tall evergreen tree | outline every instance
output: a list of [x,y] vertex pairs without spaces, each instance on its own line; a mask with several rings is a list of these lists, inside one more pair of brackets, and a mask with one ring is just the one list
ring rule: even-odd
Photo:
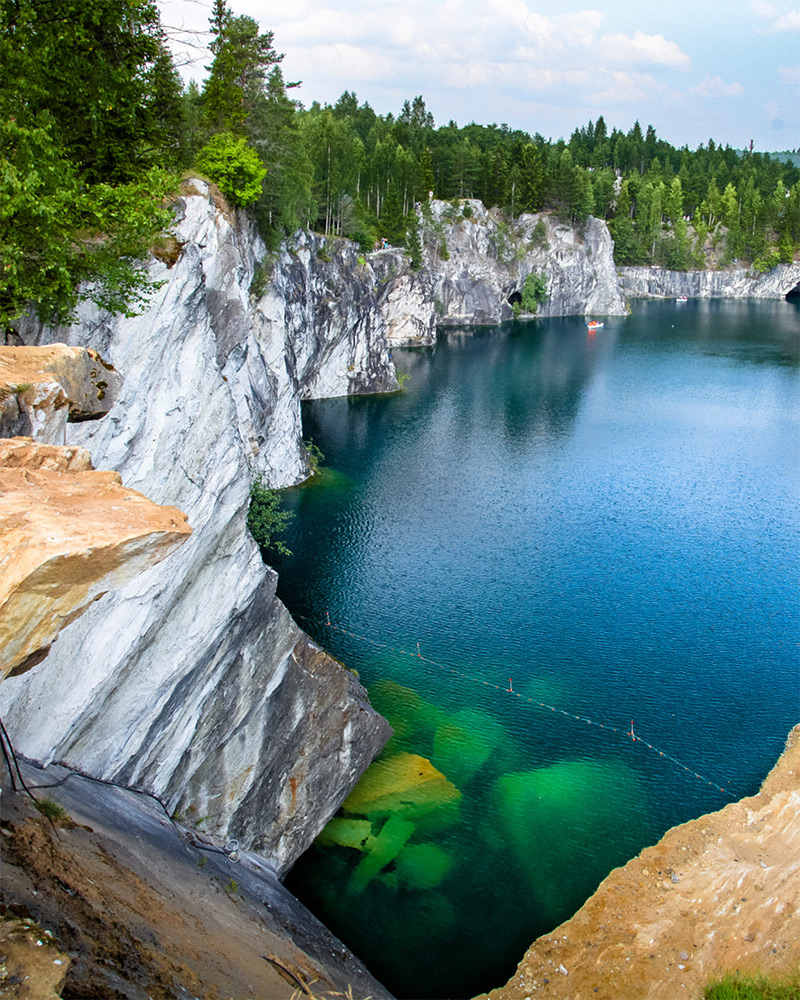
[[68,320],[80,296],[91,298],[108,309],[129,310],[140,304],[149,284],[141,261],[156,232],[166,226],[169,216],[162,203],[171,181],[156,165],[172,157],[173,125],[157,119],[149,86],[158,84],[160,26],[155,4],[141,0],[109,0],[95,4],[69,0],[52,5],[29,0],[0,0],[0,326],[8,340],[18,318],[30,308],[47,320]]

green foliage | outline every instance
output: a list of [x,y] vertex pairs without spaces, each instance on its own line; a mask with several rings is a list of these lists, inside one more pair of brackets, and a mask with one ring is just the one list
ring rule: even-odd
[[223,193],[234,205],[245,206],[256,201],[261,193],[262,182],[267,172],[254,149],[249,146],[245,138],[236,136],[230,132],[222,132],[213,136],[197,155],[197,166],[218,185]]
[[266,291],[275,266],[275,255],[267,253],[255,266],[254,271],[249,290],[251,296],[257,299],[263,296]]
[[549,297],[547,289],[547,278],[544,272],[539,273],[532,271],[526,276],[521,295],[521,309],[526,312],[533,313],[537,311],[539,304],[545,302]]
[[704,1000],[796,1000],[800,995],[800,972],[795,970],[785,976],[769,977],[762,975],[743,975],[739,973],[731,973],[708,985],[703,994]]
[[0,326],[6,330],[32,305],[43,321],[69,321],[79,300],[91,299],[104,308],[130,314],[141,308],[152,288],[143,260],[156,235],[164,231],[171,217],[163,202],[176,180],[156,168],[125,184],[81,183],[75,166],[53,139],[51,128],[24,127],[11,119],[0,122]]
[[238,881],[231,876],[227,881],[225,885],[225,891],[232,895],[238,891],[240,887]]
[[263,98],[268,71],[283,58],[272,47],[273,32],[260,33],[258,23],[249,16],[233,16],[225,2],[217,2],[210,20],[213,36],[211,47],[214,57],[209,76],[203,90],[203,120],[212,133],[231,132],[241,135],[245,133],[249,118]]
[[418,270],[422,265],[423,258],[421,245],[418,219],[416,213],[412,211],[407,218],[407,226],[405,240],[405,245],[410,257],[410,263],[413,270]]
[[18,318],[32,307],[44,321],[69,321],[79,300],[89,298],[105,308],[130,313],[142,307],[150,288],[143,262],[147,251],[171,220],[163,200],[176,183],[158,164],[171,166],[180,160],[181,106],[180,85],[162,41],[156,4],[147,0],[108,0],[96,4],[67,0],[54,6],[29,0],[0,0],[0,325],[7,335]]
[[52,128],[52,140],[82,179],[88,183],[129,181],[152,165],[168,165],[175,136],[173,115],[180,105],[174,77],[170,82],[171,61],[162,44],[157,4],[152,0],[106,0],[89,3],[84,0],[59,0],[56,5],[35,0],[0,0],[0,118],[13,118],[20,127]]
[[324,455],[319,447],[313,442],[313,438],[303,442],[306,450],[306,459],[312,476],[316,474],[324,460]]
[[505,264],[510,262],[514,258],[517,249],[516,245],[515,234],[506,222],[500,222],[497,226],[494,236],[494,240],[496,251],[496,255],[498,262]]
[[543,219],[539,219],[536,224],[532,233],[530,243],[531,249],[543,249],[545,250],[549,248],[549,242],[547,238],[546,226]]
[[291,518],[290,513],[282,509],[280,492],[265,486],[259,477],[252,484],[250,494],[250,503],[247,519],[248,529],[260,548],[264,557],[268,552],[283,555],[291,555],[290,550],[276,536],[284,530]]

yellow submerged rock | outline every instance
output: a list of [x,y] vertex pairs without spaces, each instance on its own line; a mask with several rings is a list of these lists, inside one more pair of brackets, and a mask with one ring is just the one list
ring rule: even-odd
[[343,804],[343,811],[371,816],[394,815],[410,818],[421,816],[437,808],[459,800],[461,792],[425,758],[415,754],[403,753],[371,765]]

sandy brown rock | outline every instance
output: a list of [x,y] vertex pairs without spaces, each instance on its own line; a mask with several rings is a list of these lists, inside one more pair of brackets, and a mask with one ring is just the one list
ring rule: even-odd
[[119,473],[94,471],[83,448],[57,448],[18,438],[0,446],[0,675],[24,671],[43,659],[58,632],[110,588],[118,587],[165,557],[192,533],[184,514],[175,507],[161,507],[135,491],[123,487]]
[[43,929],[30,918],[21,918],[9,913],[0,919],[0,997],[12,997],[16,1000],[58,1000],[70,963],[69,956],[55,946],[52,933]]
[[106,414],[116,400],[122,379],[113,367],[104,362],[94,350],[60,344],[43,346],[0,347],[0,438],[29,434],[39,440],[55,444],[64,444],[66,423],[97,418]]
[[710,980],[735,970],[783,976],[800,963],[800,725],[791,732],[784,753],[757,794],[669,830],[660,842],[611,874],[573,918],[533,944],[507,985],[488,994],[493,1000],[623,998],[634,1000],[697,1000]]

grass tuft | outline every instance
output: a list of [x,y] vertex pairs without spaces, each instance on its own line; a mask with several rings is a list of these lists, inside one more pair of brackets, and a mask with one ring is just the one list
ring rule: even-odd
[[40,799],[35,802],[35,808],[44,816],[54,824],[64,823],[70,819],[65,809],[57,803],[50,799]]
[[796,969],[787,975],[775,978],[759,974],[755,975],[744,975],[737,973],[730,973],[708,985],[703,995],[705,1000],[800,1000],[800,969]]

